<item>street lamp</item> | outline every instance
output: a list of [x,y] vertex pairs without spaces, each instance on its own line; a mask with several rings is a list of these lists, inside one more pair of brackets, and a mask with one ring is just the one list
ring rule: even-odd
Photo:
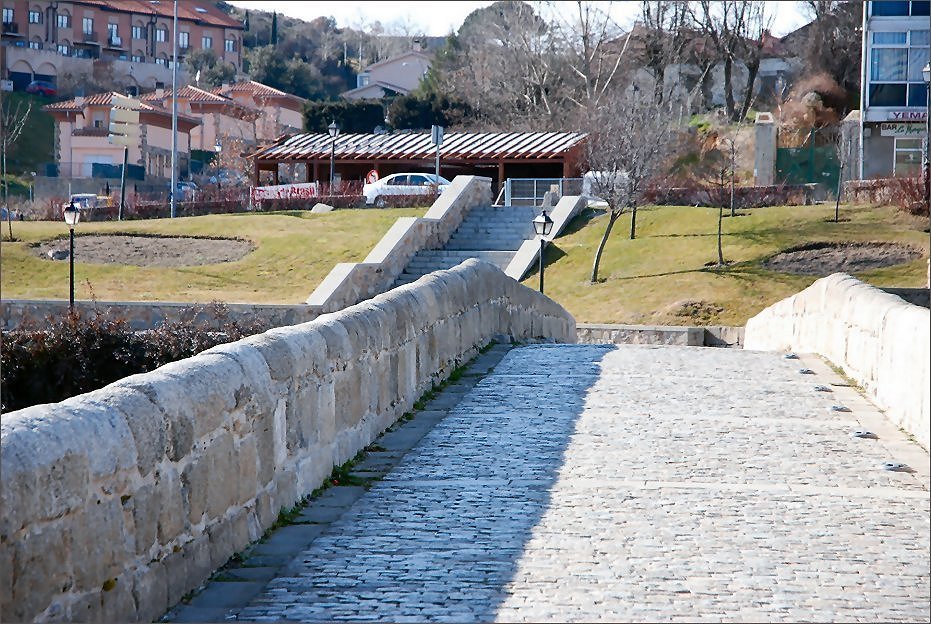
[[64,220],[70,229],[70,245],[69,262],[70,266],[69,293],[69,310],[72,315],[74,312],[74,230],[80,219],[80,208],[72,201],[63,211]]
[[546,241],[544,237],[549,235],[552,229],[554,221],[547,215],[546,209],[542,213],[533,219],[533,226],[535,234],[540,236],[539,272],[540,278],[539,289],[540,293],[544,293],[544,250]]
[[330,167],[330,193],[333,194],[333,187],[335,176],[335,143],[340,131],[340,126],[334,121],[327,127],[329,135],[332,139],[331,144]]
[[34,192],[35,180],[38,172],[32,171],[30,174],[32,178],[29,191],[29,196],[30,202],[34,202]]

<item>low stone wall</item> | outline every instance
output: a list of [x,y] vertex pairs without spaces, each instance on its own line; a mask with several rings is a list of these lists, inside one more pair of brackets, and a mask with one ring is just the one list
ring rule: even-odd
[[748,321],[745,334],[745,349],[809,352],[820,354],[844,370],[847,375],[863,387],[892,421],[915,436],[927,450],[931,434],[929,370],[931,366],[931,311],[905,302],[900,298],[865,284],[850,276],[838,273],[817,281],[808,288],[768,308]]
[[[205,323],[212,328],[218,328],[219,322],[211,305],[198,306],[186,303],[164,302],[111,302],[75,301],[75,309],[83,315],[91,315],[98,311],[110,318],[125,318],[133,330],[151,329],[166,321],[192,320]],[[259,322],[266,327],[276,327],[301,323],[314,319],[319,313],[308,305],[223,304],[227,311],[227,320],[246,323]],[[67,314],[69,306],[66,300],[0,300],[0,329],[6,331],[18,329],[25,324],[31,324],[37,327],[44,327],[47,318]]]
[[152,621],[272,524],[281,508],[290,506],[321,484],[334,466],[352,457],[412,406],[415,400],[495,337],[502,334],[519,341],[541,339],[575,342],[575,320],[557,303],[513,281],[491,264],[472,259],[451,270],[438,272],[354,306],[296,326],[278,328],[118,382],[58,404],[41,405],[4,415],[0,422],[2,505],[0,528],[0,621]]
[[476,176],[457,176],[431,207],[423,218],[400,218],[361,263],[339,263],[307,299],[308,304],[323,312],[332,312],[372,297],[389,289],[401,274],[415,254],[422,249],[438,249],[443,247],[473,207],[491,204],[491,178]]
[[740,347],[743,341],[743,327],[709,326],[705,327],[608,324],[586,324],[578,323],[577,328],[577,338],[579,343],[594,344],[643,344],[693,346]]

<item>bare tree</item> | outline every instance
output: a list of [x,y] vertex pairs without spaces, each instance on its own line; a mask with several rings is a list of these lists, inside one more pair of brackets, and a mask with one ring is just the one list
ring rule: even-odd
[[[723,1],[701,0],[687,5],[691,20],[711,45],[723,63],[725,102],[727,117],[733,121],[739,121],[745,117],[750,106],[754,84],[761,60],[765,33],[771,25],[772,17],[767,14],[765,3],[752,0],[737,0]],[[734,70],[737,64],[742,64],[747,69],[747,78],[739,108],[735,99]]]
[[7,159],[8,149],[15,144],[24,130],[32,109],[32,102],[20,100],[14,103],[9,97],[3,98],[0,91],[0,145],[2,165],[3,187],[3,205],[6,210],[8,219],[9,239],[13,241],[12,224],[12,214],[9,208],[9,182],[7,176]]
[[630,239],[635,239],[637,208],[644,203],[648,184],[662,173],[669,158],[675,150],[679,122],[667,105],[660,104],[654,94],[632,88],[616,94],[616,99],[600,107],[590,120],[590,132],[586,144],[586,162],[592,182],[592,193],[605,200],[609,208],[609,216],[607,225],[594,257],[591,278],[592,283],[598,281],[598,272],[603,252],[614,225],[620,216],[627,212],[631,213]]
[[844,174],[852,161],[853,153],[858,137],[856,134],[857,129],[856,124],[848,122],[847,123],[842,122],[836,128],[832,136],[832,142],[839,165],[838,179],[836,191],[835,203],[834,222],[839,223],[839,206],[843,190]]
[[691,40],[686,30],[688,14],[687,2],[683,0],[643,0],[641,10],[642,29],[640,50],[637,56],[651,74],[655,82],[656,99],[661,103],[663,98],[666,73],[671,64],[681,63]]

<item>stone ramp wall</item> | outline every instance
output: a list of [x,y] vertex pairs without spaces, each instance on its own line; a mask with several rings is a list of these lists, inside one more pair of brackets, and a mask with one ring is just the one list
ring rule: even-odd
[[412,406],[416,399],[499,334],[518,340],[544,339],[575,342],[575,321],[561,306],[512,280],[490,264],[473,260],[305,324],[275,329],[124,380],[58,404],[41,405],[2,416],[0,552],[0,621],[152,621],[273,523],[281,507],[288,507],[320,485],[334,466],[352,457]]
[[898,297],[863,283],[848,275],[839,273],[816,281],[812,286],[768,308],[746,323],[744,349],[791,351],[818,353],[843,369],[845,373],[863,387],[892,421],[913,435],[928,450],[931,433],[929,370],[931,364],[931,310],[910,304]]

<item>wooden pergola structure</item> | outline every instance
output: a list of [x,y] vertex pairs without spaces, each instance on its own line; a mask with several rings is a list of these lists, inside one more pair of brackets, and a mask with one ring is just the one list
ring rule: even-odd
[[[283,137],[274,143],[263,147],[250,156],[253,162],[253,184],[259,187],[263,172],[271,172],[271,183],[278,184],[280,167],[301,164],[305,165],[306,182],[328,181],[332,149],[335,168],[342,180],[362,180],[368,172],[374,170],[381,176],[399,172],[434,172],[436,151],[429,133],[398,132],[390,134],[345,134],[333,139],[327,134],[302,134]],[[542,178],[579,177],[583,158],[584,133],[570,132],[466,133],[450,132],[445,135],[440,151],[441,176],[449,178],[462,174],[483,175],[496,180],[498,188],[508,177]]]

